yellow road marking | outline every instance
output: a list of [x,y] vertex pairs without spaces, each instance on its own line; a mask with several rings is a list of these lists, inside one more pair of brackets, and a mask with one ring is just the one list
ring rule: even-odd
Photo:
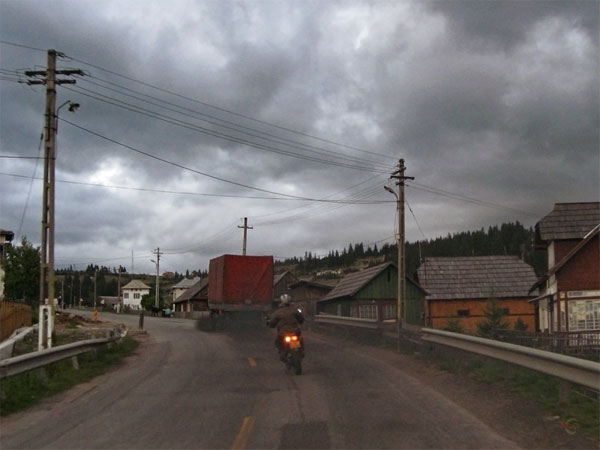
[[254,417],[245,417],[243,421],[242,426],[231,448],[233,450],[245,450],[246,446],[254,425],[255,419]]
[[248,358],[248,362],[251,368],[252,367],[256,367],[257,365],[257,363],[255,359],[251,357]]

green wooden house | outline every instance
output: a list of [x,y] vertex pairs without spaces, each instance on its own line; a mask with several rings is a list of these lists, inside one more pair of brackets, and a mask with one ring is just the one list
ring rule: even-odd
[[[391,320],[396,319],[398,276],[397,266],[392,261],[349,274],[344,277],[333,290],[318,302],[318,312],[340,316],[383,320]],[[405,318],[407,323],[421,326],[425,292],[417,283],[406,277],[406,307]]]

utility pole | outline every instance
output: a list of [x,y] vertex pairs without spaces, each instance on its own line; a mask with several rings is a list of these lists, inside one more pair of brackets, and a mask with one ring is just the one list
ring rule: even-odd
[[158,308],[159,306],[159,271],[160,257],[161,253],[159,248],[157,246],[157,249],[152,253],[156,255],[156,261],[150,260],[156,263],[156,278],[155,307]]
[[121,274],[122,270],[121,265],[119,265],[118,274],[118,289],[117,293],[118,301],[118,307],[119,311],[117,312],[121,313],[123,311],[123,307],[121,295]]
[[47,69],[39,71],[25,71],[26,77],[44,77],[46,78],[28,80],[27,85],[46,85],[45,125],[44,130],[44,169],[42,213],[40,282],[40,308],[44,308],[46,298],[49,304],[48,323],[48,332],[43,334],[45,311],[40,313],[40,320],[41,326],[40,335],[44,335],[39,342],[40,349],[52,347],[52,336],[54,325],[54,298],[55,294],[54,283],[55,276],[54,269],[54,231],[55,201],[54,193],[55,189],[55,166],[56,106],[56,85],[67,84],[75,84],[75,79],[57,79],[55,75],[84,75],[80,69],[56,70],[56,58],[65,55],[50,48],[47,53]]
[[249,227],[247,224],[248,220],[246,216],[244,219],[244,225],[242,226],[238,226],[238,228],[242,228],[244,229],[243,240],[243,248],[242,255],[246,255],[247,234],[247,232],[248,229],[253,229],[253,227]]
[[400,159],[397,170],[392,174],[390,178],[395,180],[398,187],[397,201],[398,223],[397,243],[398,259],[398,295],[397,310],[398,340],[400,337],[400,331],[405,318],[405,300],[406,296],[405,275],[405,235],[404,198],[404,181],[408,179],[413,180],[415,177],[408,177],[404,175],[405,171],[404,159]]

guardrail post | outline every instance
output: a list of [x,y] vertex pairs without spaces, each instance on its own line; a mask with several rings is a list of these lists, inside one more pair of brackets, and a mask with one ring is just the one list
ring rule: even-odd
[[77,356],[73,356],[71,359],[73,369],[75,370],[79,370],[79,365],[78,358]]

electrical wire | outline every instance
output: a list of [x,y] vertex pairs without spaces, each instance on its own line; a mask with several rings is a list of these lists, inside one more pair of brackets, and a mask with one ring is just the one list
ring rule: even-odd
[[[31,182],[30,183],[26,200],[21,217],[17,233],[16,234],[16,242],[18,242],[20,236],[26,213],[30,199],[32,190],[33,184],[37,170],[38,164],[39,159],[36,159],[35,164],[31,178]],[[41,150],[43,139],[43,131],[40,136],[40,139],[38,147],[38,157]]]
[[[349,163],[345,163],[307,156],[267,145],[257,143],[233,136],[225,134],[183,121],[178,119],[153,112],[153,111],[123,102],[117,99],[107,99],[86,93],[80,89],[73,88],[64,86],[65,89],[93,99],[133,112],[184,128],[229,141],[270,152],[289,156],[309,161],[316,162],[323,164],[359,170],[381,173],[390,173],[390,167],[383,167],[379,169],[374,167],[358,166]],[[309,151],[313,153],[320,153],[310,149]]]
[[127,80],[188,101],[238,117],[275,128],[280,130],[299,135],[340,147],[378,156],[388,158],[395,161],[395,158],[388,155],[378,153],[350,146],[322,138],[295,130],[274,124],[223,108],[189,97],[177,93],[143,81],[124,75],[118,73],[65,54],[65,58],[75,61]]
[[[165,159],[120,142],[108,137],[73,123],[63,118],[59,118],[59,120],[81,130],[117,145],[147,157],[175,167],[219,181],[248,189],[279,196],[284,197],[310,201],[332,203],[346,203],[338,200],[332,200],[312,198],[292,195],[264,189],[238,182],[215,176]],[[381,203],[387,203],[387,201],[381,201]],[[354,203],[358,202],[350,202]]]

